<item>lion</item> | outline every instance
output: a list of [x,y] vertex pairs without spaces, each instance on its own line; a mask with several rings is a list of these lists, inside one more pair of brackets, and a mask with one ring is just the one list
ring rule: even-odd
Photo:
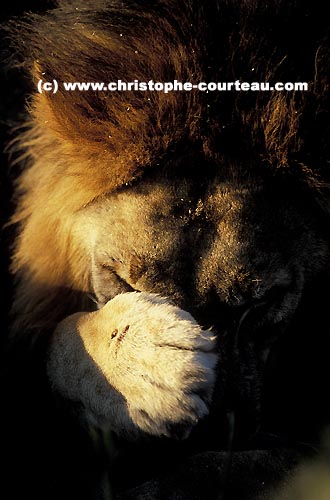
[[[330,421],[330,407],[323,388],[329,378],[327,292],[330,268],[329,210],[329,36],[325,6],[295,1],[212,0],[204,5],[197,0],[172,1],[58,0],[52,9],[11,23],[18,48],[18,60],[36,86],[28,102],[26,126],[18,140],[24,166],[16,182],[16,210],[11,220],[18,228],[12,258],[15,292],[11,344],[19,353],[19,363],[32,356],[31,377],[23,364],[17,368],[17,385],[25,388],[25,402],[37,416],[34,435],[51,426],[60,428],[51,444],[59,451],[51,461],[58,473],[51,479],[44,465],[37,466],[39,484],[53,484],[47,498],[110,498],[101,479],[103,464],[90,465],[96,455],[82,429],[91,427],[105,436],[110,428],[116,450],[106,468],[117,499],[232,498],[247,499],[294,498],[293,488],[282,491],[303,456],[307,462]],[[308,82],[308,91],[175,91],[65,91],[62,81],[112,82],[119,79],[123,81],[188,82]],[[57,92],[37,91],[37,82],[58,82]],[[34,498],[44,497],[44,488],[33,483]]]

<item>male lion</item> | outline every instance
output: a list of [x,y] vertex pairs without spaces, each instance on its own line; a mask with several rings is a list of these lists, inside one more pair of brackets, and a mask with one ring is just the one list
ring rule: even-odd
[[[60,84],[57,92],[34,92],[28,105],[27,129],[19,138],[26,164],[17,181],[17,208],[13,218],[19,228],[11,268],[16,277],[12,343],[18,354],[16,387],[24,387],[25,394],[15,393],[15,405],[28,404],[27,429],[34,429],[31,441],[19,433],[24,442],[37,447],[36,480],[28,467],[24,485],[37,498],[108,498],[103,474],[105,469],[119,499],[210,499],[305,498],[298,491],[303,484],[315,500],[326,494],[327,451],[319,452],[318,493],[303,466],[294,473],[297,482],[276,491],[276,481],[286,480],[301,457],[313,454],[330,419],[330,407],[327,393],[329,344],[328,286],[330,269],[329,124],[329,31],[325,5],[301,0],[213,0],[204,3],[197,0],[134,0],[58,1],[55,7],[44,14],[32,14],[10,26],[18,35],[20,60],[37,86],[38,81]],[[63,82],[109,82],[120,80],[124,82],[271,82],[308,82],[308,91],[179,91],[166,93],[148,90],[116,91],[64,91]],[[82,429],[86,423],[106,441],[97,453]],[[115,448],[106,453],[109,442],[105,434],[109,427]],[[27,350],[33,358],[27,373]]]

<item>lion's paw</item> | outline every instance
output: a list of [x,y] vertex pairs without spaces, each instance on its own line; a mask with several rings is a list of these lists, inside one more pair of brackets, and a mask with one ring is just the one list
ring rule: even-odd
[[82,402],[90,418],[98,424],[108,422],[116,432],[129,434],[133,436],[142,431],[150,434],[185,437],[199,420],[208,413],[207,405],[210,401],[215,380],[215,369],[217,357],[214,351],[215,339],[211,331],[203,331],[190,314],[173,305],[166,299],[153,294],[141,293],[127,293],[117,296],[97,312],[73,315],[62,322],[55,332],[50,351],[48,370],[53,385],[63,396]]

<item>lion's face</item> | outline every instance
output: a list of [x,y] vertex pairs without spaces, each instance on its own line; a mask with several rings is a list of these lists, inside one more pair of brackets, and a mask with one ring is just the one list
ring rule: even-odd
[[220,359],[219,368],[222,392],[221,405],[228,391],[229,405],[235,405],[235,397],[240,401],[259,398],[260,386],[260,373],[271,346],[280,335],[286,335],[305,290],[311,280],[324,270],[329,254],[327,238],[320,224],[317,207],[299,192],[299,187],[284,179],[267,181],[259,174],[246,176],[238,169],[214,171],[211,167],[205,176],[190,175],[188,171],[174,173],[168,168],[151,172],[140,181],[90,205],[79,213],[76,225],[77,244],[84,247],[91,286],[100,307],[118,294],[131,291],[153,292],[169,298],[177,305],[190,312],[203,327],[211,327],[217,334]]

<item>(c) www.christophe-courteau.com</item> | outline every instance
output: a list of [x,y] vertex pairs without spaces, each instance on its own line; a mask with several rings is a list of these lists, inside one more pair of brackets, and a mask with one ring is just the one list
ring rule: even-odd
[[308,91],[308,82],[276,82],[272,83],[268,82],[249,82],[237,80],[233,82],[204,82],[194,83],[175,80],[171,82],[157,82],[150,80],[147,82],[136,80],[129,82],[119,80],[106,83],[102,82],[81,82],[77,81],[73,82],[62,82],[59,84],[58,80],[46,81],[40,78],[37,85],[39,93],[47,92],[52,93],[56,93],[61,89],[67,92],[73,92],[77,91],[82,92],[90,91],[99,92],[114,92],[137,91],[142,92],[147,91],[162,92],[166,94],[172,92],[188,92],[196,90],[203,92],[219,92],[234,91],[238,92],[257,91],[267,92],[278,91]]

